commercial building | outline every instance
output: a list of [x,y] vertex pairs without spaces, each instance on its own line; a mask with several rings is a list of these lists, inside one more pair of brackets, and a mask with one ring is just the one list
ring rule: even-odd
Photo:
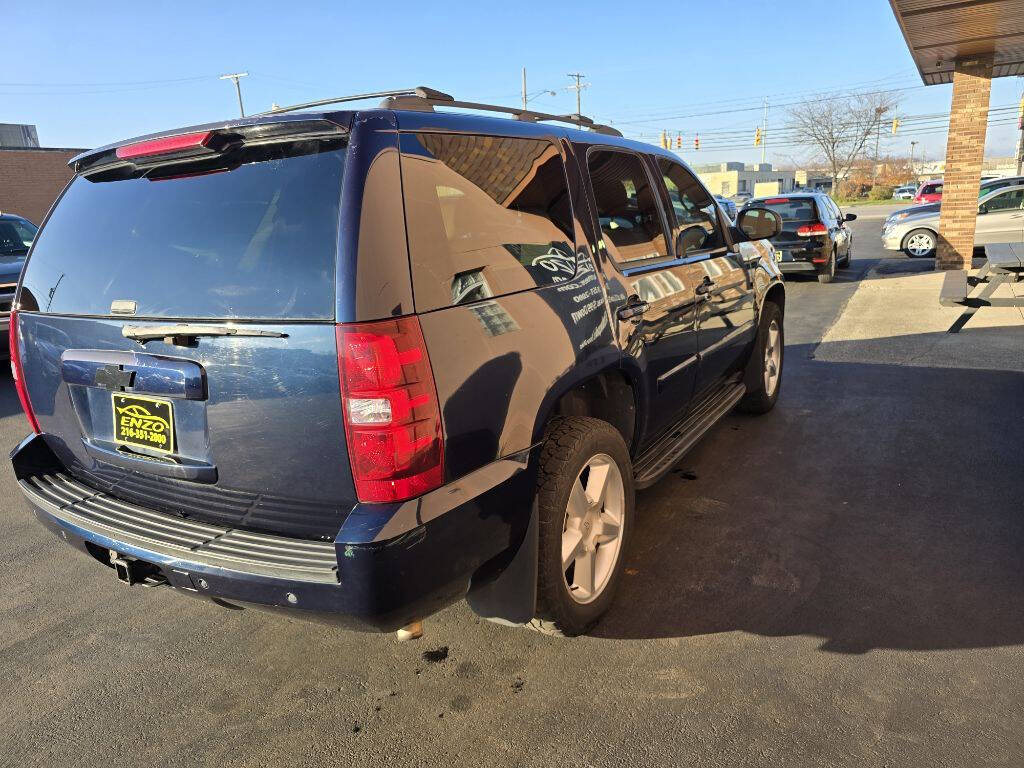
[[0,212],[15,213],[39,224],[52,204],[73,175],[67,164],[70,159],[83,150],[76,148],[45,148],[39,146],[38,136],[34,125],[0,124]]
[[737,162],[726,162],[718,164],[699,166],[694,169],[703,182],[713,194],[729,197],[738,193],[748,193],[756,196],[777,194],[793,191],[795,184],[794,172],[775,169],[768,163],[749,165]]
[[0,147],[23,148],[39,147],[38,134],[34,125],[20,124],[0,123]]

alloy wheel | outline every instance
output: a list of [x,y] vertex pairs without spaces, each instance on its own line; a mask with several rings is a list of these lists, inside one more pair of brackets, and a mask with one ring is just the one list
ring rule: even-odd
[[767,331],[764,353],[764,364],[763,369],[765,393],[769,398],[773,396],[778,385],[781,369],[781,357],[780,328],[777,320],[772,320]]
[[910,254],[916,257],[927,256],[934,248],[934,241],[932,237],[925,233],[917,233],[910,237],[907,242],[907,249]]
[[583,466],[571,489],[564,521],[562,537],[562,573],[570,597],[577,603],[589,603],[598,598],[610,581],[620,554],[625,507],[625,494],[622,476],[617,464],[609,455],[601,453],[594,456]]

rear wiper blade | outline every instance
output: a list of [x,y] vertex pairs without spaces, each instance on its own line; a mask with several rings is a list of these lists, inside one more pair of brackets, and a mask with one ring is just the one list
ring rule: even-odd
[[122,327],[122,336],[144,343],[151,340],[162,339],[168,343],[179,344],[187,343],[188,340],[200,337],[218,337],[223,336],[266,337],[283,338],[288,337],[286,333],[236,326],[198,325],[190,324],[172,324],[153,326],[133,326],[127,325]]

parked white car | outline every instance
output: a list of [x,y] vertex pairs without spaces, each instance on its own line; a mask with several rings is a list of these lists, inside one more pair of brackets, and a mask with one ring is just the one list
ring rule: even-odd
[[[975,235],[975,247],[993,243],[1015,243],[1024,242],[1024,185],[999,188],[979,199]],[[882,231],[882,246],[889,250],[901,250],[911,257],[934,257],[938,239],[940,212],[936,210],[914,214],[898,220],[888,219]]]
[[892,199],[897,200],[912,200],[916,193],[916,186],[912,185],[903,185],[895,188],[892,195]]

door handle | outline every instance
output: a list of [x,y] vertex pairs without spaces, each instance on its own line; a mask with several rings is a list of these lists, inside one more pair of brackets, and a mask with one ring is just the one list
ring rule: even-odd
[[713,291],[716,286],[716,283],[708,277],[705,277],[702,283],[695,287],[695,294],[702,296],[707,296]]
[[644,314],[649,308],[649,303],[645,301],[629,301],[625,306],[620,308],[617,312],[618,319],[626,320],[636,318]]

